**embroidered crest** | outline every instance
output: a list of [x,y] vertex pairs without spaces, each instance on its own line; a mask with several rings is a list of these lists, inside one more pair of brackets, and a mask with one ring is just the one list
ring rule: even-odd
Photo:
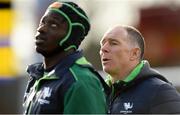
[[133,107],[133,103],[127,102],[128,103],[124,103],[124,106],[125,110],[132,109]]

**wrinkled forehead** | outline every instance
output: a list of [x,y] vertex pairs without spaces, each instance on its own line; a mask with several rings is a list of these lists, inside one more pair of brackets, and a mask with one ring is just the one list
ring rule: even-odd
[[105,39],[117,39],[126,38],[128,34],[126,30],[122,27],[116,27],[111,29],[110,29],[106,32],[102,38],[102,40]]

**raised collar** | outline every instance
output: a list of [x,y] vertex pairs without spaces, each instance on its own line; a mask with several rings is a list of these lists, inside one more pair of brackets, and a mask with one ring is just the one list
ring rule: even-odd
[[58,75],[64,75],[65,70],[66,70],[74,63],[80,58],[83,57],[82,52],[83,51],[77,51],[75,52],[70,54],[65,57],[64,58],[64,59],[59,62],[50,72],[46,72],[44,73],[43,63],[37,63],[30,65],[27,67],[27,71],[30,77],[32,77],[36,79],[38,79],[42,77],[44,75],[48,76],[52,76],[53,74],[57,76]]
[[[142,60],[131,72],[127,77],[126,76],[124,80],[119,80],[114,83],[115,84],[119,84],[120,82],[123,83],[127,83],[135,79],[136,77],[140,72],[145,63],[146,63],[145,60]],[[113,85],[112,84],[111,80],[111,76],[109,74],[108,77],[106,81],[109,86]]]
[[142,68],[144,65],[145,61],[144,60],[140,62],[132,71],[123,81],[126,82],[126,83],[131,81],[136,78],[136,77],[140,72]]

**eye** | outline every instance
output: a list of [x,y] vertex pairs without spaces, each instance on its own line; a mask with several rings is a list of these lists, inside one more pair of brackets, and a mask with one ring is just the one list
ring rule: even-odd
[[59,26],[57,24],[53,23],[51,25],[52,28],[57,28]]
[[114,41],[110,41],[110,45],[118,45],[118,43]]
[[103,46],[106,42],[106,40],[104,39],[100,41],[100,46]]

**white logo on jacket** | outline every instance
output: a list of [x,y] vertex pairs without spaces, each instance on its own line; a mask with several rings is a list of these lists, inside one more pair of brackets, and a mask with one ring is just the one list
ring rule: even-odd
[[38,102],[41,104],[49,104],[51,102],[45,98],[52,96],[51,95],[52,91],[53,90],[48,87],[45,87],[42,92],[41,94],[42,96],[39,100],[38,98]]
[[125,110],[132,109],[133,107],[133,103],[127,102],[128,103],[124,103],[124,106]]
[[131,110],[133,107],[133,103],[127,102],[123,103],[123,105],[125,110],[121,110],[120,113],[127,114],[128,113],[132,113],[132,110]]
[[45,87],[43,91],[43,99],[47,98],[45,97],[50,97],[51,95],[52,89],[48,88],[50,87]]

